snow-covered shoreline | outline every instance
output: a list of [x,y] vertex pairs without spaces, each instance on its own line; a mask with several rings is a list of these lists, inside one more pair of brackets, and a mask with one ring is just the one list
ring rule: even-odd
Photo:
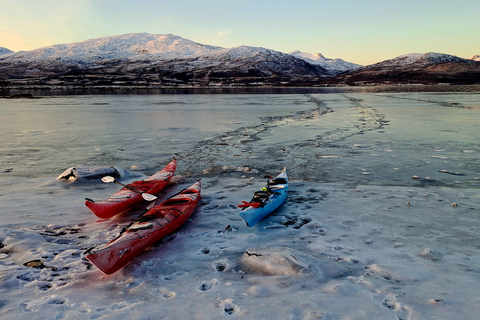
[[5,86],[3,91],[0,91],[0,98],[21,94],[30,94],[34,97],[63,96],[68,95],[86,95],[133,94],[181,94],[185,93],[206,94],[289,94],[342,93],[372,93],[407,92],[442,92],[451,93],[480,92],[480,85],[459,85],[439,84],[435,85],[413,84],[381,85],[374,86],[370,85],[360,86],[291,86],[261,85],[256,86],[252,85],[204,86],[183,85],[175,86],[168,86],[162,85],[154,86],[132,85],[85,86],[64,85],[28,85],[21,84]]

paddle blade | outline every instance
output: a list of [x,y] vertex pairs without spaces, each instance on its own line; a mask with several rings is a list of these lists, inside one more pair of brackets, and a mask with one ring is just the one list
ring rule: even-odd
[[101,179],[103,181],[101,182],[108,183],[115,182],[115,178],[111,176],[106,176]]
[[261,203],[255,202],[248,202],[242,201],[242,204],[236,206],[240,208],[245,208],[249,207],[258,208],[261,206]]
[[155,206],[155,202],[153,202],[146,207],[146,211],[150,210],[151,209]]
[[147,201],[153,201],[157,199],[157,197],[151,194],[146,193],[142,193],[142,197]]

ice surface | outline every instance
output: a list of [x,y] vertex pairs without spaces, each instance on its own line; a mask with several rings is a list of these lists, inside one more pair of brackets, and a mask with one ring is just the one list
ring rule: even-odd
[[[478,128],[480,105],[479,94],[391,93],[387,94],[346,93],[318,95],[91,96],[53,97],[26,101],[0,100],[2,124],[0,170],[0,190],[0,319],[160,319],[215,319],[236,318],[253,319],[476,319],[480,311],[478,230],[480,199]],[[98,219],[82,204],[85,197],[103,199],[115,193],[119,187],[97,181],[68,184],[54,179],[65,169],[74,165],[136,167],[138,176],[125,178],[125,182],[141,179],[163,168],[176,153],[178,161],[177,173],[157,201],[161,201],[202,177],[202,201],[190,220],[176,232],[151,248],[113,275],[105,276],[86,260],[83,251],[111,240],[128,222],[143,212],[143,207],[108,220]],[[238,205],[264,184],[264,174],[276,175],[285,165],[289,171],[290,189],[286,204],[252,228],[245,227],[238,214]]]

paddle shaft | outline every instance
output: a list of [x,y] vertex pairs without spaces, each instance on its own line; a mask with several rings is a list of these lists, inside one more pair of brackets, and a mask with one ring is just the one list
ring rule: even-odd
[[113,182],[119,185],[123,186],[123,187],[135,192],[141,194],[142,192],[132,187],[121,183],[116,180],[113,181]]
[[102,178],[102,180],[103,182],[108,183],[113,182],[120,185],[125,188],[142,195],[143,198],[147,201],[153,201],[158,198],[157,197],[148,193],[138,190],[131,186],[123,184],[115,180],[116,179],[110,176],[106,176]]

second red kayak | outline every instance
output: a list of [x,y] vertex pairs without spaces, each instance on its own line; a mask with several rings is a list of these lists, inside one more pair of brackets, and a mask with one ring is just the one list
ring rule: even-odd
[[105,274],[111,274],[117,271],[128,263],[147,248],[171,233],[183,224],[189,218],[196,208],[200,198],[201,186],[200,180],[196,183],[174,196],[155,206],[139,217],[126,227],[112,240],[99,250],[92,249],[85,257]]
[[85,204],[98,218],[110,218],[116,215],[130,210],[135,206],[143,202],[144,200],[143,193],[155,195],[164,189],[173,176],[177,166],[177,162],[175,157],[165,168],[142,181],[135,181],[132,183],[127,185],[108,199],[103,201],[96,201],[87,198]]

